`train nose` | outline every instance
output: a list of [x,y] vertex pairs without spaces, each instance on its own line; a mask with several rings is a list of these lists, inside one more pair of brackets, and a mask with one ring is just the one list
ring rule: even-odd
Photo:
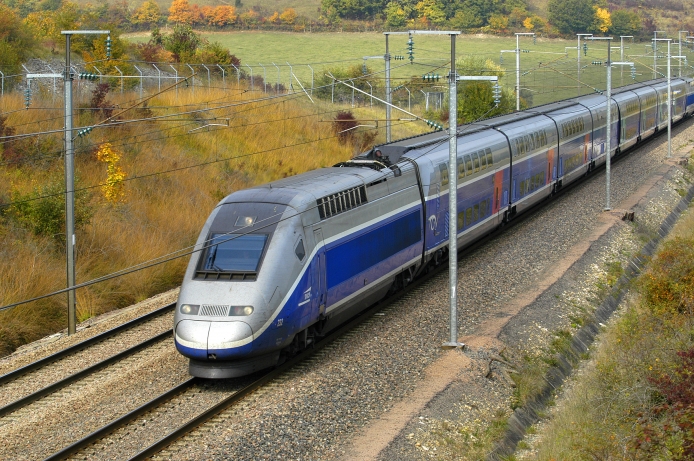
[[180,321],[176,328],[175,338],[178,349],[186,356],[199,360],[216,360],[233,358],[238,354],[246,354],[250,351],[252,336],[252,329],[247,323],[240,321],[217,321],[213,322],[190,320],[186,319]]

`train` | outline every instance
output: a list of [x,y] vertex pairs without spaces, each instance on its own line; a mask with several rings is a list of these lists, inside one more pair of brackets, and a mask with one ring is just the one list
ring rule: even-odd
[[[174,341],[178,352],[189,359],[190,375],[211,379],[235,378],[271,367],[315,342],[322,335],[446,259],[448,248],[449,133],[438,131],[382,144],[333,167],[319,169],[230,194],[218,203],[202,228],[181,285],[174,318]],[[658,79],[615,89],[611,97],[611,151],[606,153],[607,97],[595,94],[573,98],[457,127],[457,240],[459,249],[471,244],[605,163],[608,155],[615,156],[668,127],[667,80]],[[694,113],[694,82],[688,78],[675,78],[671,80],[673,123]]]

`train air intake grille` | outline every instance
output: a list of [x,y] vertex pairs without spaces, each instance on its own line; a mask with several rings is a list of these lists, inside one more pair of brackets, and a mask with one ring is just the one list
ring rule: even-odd
[[325,219],[365,204],[367,201],[365,186],[359,186],[321,198],[317,200],[317,205],[319,213],[321,219]]
[[207,305],[205,304],[201,306],[199,315],[204,316],[228,316],[229,306],[227,305]]

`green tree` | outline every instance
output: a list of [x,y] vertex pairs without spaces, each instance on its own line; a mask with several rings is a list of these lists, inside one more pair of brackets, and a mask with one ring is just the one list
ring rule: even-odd
[[[511,112],[515,107],[514,97],[507,91],[502,91],[501,100],[498,106],[494,103],[493,83],[480,81],[467,81],[458,86],[457,100],[458,112],[458,124],[471,122],[481,118],[486,118]],[[503,69],[491,60],[479,57],[462,58],[456,61],[456,71],[461,75],[478,75],[503,77],[504,73]]]
[[396,1],[392,1],[387,4],[384,12],[385,16],[385,22],[388,27],[395,28],[403,28],[406,26],[412,12],[412,8],[408,5],[403,5]]
[[204,44],[203,40],[198,34],[194,32],[191,26],[186,24],[178,24],[174,26],[173,31],[170,35],[166,35],[163,39],[164,47],[167,51],[171,52],[174,58],[178,62],[191,61],[200,45]]
[[440,3],[435,0],[422,0],[417,3],[415,7],[419,18],[425,19],[436,25],[440,25],[447,19]]
[[629,10],[621,9],[613,12],[611,17],[612,21],[612,25],[609,31],[616,36],[625,35],[637,35],[641,28],[641,19],[637,13]]
[[161,16],[161,11],[158,3],[152,0],[146,0],[139,8],[134,11],[131,20],[133,24],[139,24],[149,26],[159,23]]
[[0,65],[18,65],[25,61],[28,55],[36,45],[35,40],[30,30],[24,24],[12,9],[0,3]]
[[594,0],[549,0],[548,5],[548,18],[550,23],[558,29],[560,33],[567,35],[572,35],[578,33],[585,33],[590,29],[593,23],[595,11],[593,7],[597,4]]

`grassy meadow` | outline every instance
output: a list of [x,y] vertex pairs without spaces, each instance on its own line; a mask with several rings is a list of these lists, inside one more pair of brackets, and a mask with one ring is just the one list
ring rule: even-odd
[[[365,61],[364,57],[382,57],[385,51],[385,36],[381,33],[297,33],[262,31],[238,31],[234,32],[200,32],[207,40],[220,43],[240,59],[244,72],[266,77],[268,84],[279,82],[287,86],[291,80],[290,69],[302,82],[305,87],[311,87],[312,71],[314,79],[332,69],[366,65],[383,83],[384,65],[382,59],[369,59]],[[594,61],[606,62],[607,42],[588,42],[587,55],[581,50],[581,65],[580,86],[577,79],[576,40],[556,39],[521,37],[520,48],[527,51],[520,54],[521,87],[524,95],[530,96],[533,106],[588,93],[606,89],[606,71],[604,65],[592,65]],[[420,76],[431,72],[445,76],[450,68],[450,36],[414,35],[415,60],[412,65],[407,59],[407,35],[390,35],[389,50],[392,55],[405,56],[406,60],[391,60],[393,87],[406,83],[412,93],[438,87],[445,92],[443,79],[437,83],[423,83]],[[488,35],[459,35],[456,41],[456,58],[480,57],[489,59],[506,71],[500,83],[507,90],[514,91],[516,83],[516,68],[515,53],[501,50],[516,50],[516,38]],[[653,79],[653,65],[652,50],[643,43],[632,43],[627,40],[624,44],[624,59],[635,63],[637,81]],[[630,67],[613,68],[612,85],[616,87],[633,83]],[[143,33],[124,35],[127,40],[134,42],[148,41],[150,35]],[[620,60],[620,44],[617,40],[612,43],[612,61]],[[658,72],[666,75],[666,58],[658,59]],[[672,61],[672,76],[678,73],[678,62]],[[684,49],[682,53],[690,57],[689,64],[694,60],[694,53]]]

